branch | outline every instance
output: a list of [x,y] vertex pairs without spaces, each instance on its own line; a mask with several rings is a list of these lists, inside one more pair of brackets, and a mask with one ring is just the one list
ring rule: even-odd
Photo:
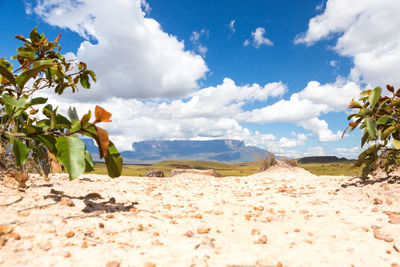
[[12,202],[5,204],[0,205],[0,207],[6,207],[19,202],[24,198],[22,197],[20,197],[20,198]]

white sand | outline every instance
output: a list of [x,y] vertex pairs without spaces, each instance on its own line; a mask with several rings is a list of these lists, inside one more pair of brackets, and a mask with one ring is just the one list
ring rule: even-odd
[[[113,260],[123,266],[143,266],[147,263],[154,263],[157,267],[172,266],[387,266],[400,263],[400,254],[393,246],[400,248],[400,224],[389,223],[389,216],[382,211],[400,211],[400,184],[391,184],[380,182],[360,187],[351,184],[350,177],[323,176],[317,177],[302,169],[275,167],[265,172],[246,177],[232,177],[220,178],[198,175],[182,175],[170,178],[121,177],[116,179],[95,175],[83,175],[77,180],[70,182],[65,175],[54,175],[50,181],[51,187],[43,186],[47,183],[42,179],[36,179],[24,194],[0,184],[0,205],[10,203],[22,196],[23,200],[9,206],[0,206],[0,225],[13,228],[13,234],[6,235],[7,242],[0,249],[0,266],[104,266]],[[69,196],[76,206],[71,207],[61,204],[58,196]],[[103,199],[83,199],[88,193],[99,193]],[[379,228],[376,237],[386,237],[386,241],[374,238],[374,228]],[[211,231],[201,234],[197,232],[199,226]],[[383,200],[383,204],[374,204],[374,197]],[[132,202],[138,202],[134,209],[128,210]],[[65,236],[70,230],[75,234],[72,238]],[[90,205],[92,212],[84,213]],[[32,207],[51,204],[41,208]],[[192,238],[186,235],[191,230]]]

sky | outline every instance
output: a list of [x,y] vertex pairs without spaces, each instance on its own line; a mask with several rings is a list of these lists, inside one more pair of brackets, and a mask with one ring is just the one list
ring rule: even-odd
[[352,98],[357,98],[361,90],[392,84],[396,87],[400,87],[400,15],[400,1],[396,0],[245,0],[220,1],[170,0],[31,0],[0,0],[0,14],[5,22],[0,29],[0,56],[9,58],[15,54],[20,42],[12,37],[17,34],[27,35],[36,26],[52,40],[61,32],[62,52],[66,57],[86,62],[89,68],[96,72],[99,81],[89,90],[81,89],[75,95],[69,92],[57,97],[50,91],[39,92],[65,112],[68,106],[75,106],[81,116],[98,104],[113,114],[112,122],[102,126],[109,131],[110,137],[120,150],[131,150],[132,142],[147,140],[203,140],[228,138],[242,140],[248,145],[258,146],[280,156],[293,157],[332,155],[354,159],[362,151],[360,145],[361,131],[354,131],[341,137],[347,125],[348,105]]

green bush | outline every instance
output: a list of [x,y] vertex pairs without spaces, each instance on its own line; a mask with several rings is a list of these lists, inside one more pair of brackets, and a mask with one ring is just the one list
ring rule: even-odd
[[[7,168],[13,167],[20,172],[27,171],[27,165],[34,166],[46,175],[49,171],[49,155],[54,155],[57,161],[63,164],[71,179],[76,179],[82,172],[93,170],[93,161],[83,142],[77,134],[83,135],[94,139],[97,143],[100,157],[105,159],[109,176],[114,177],[120,176],[122,168],[122,158],[113,143],[109,140],[107,131],[96,125],[101,122],[110,122],[111,114],[97,105],[94,114],[95,119],[91,122],[91,111],[79,118],[75,108],[69,108],[67,118],[58,112],[58,108],[47,103],[47,98],[35,97],[38,91],[51,89],[60,96],[65,90],[69,89],[76,93],[79,84],[86,89],[90,89],[91,81],[96,82],[96,76],[94,72],[88,69],[85,63],[66,60],[59,52],[62,47],[58,44],[61,34],[52,43],[42,34],[37,33],[37,27],[31,31],[29,38],[18,35],[14,37],[23,42],[23,46],[17,48],[17,55],[11,58],[18,61],[19,67],[14,67],[4,58],[0,58],[0,167]],[[38,116],[40,110],[43,116]]]
[[387,84],[388,96],[382,96],[382,90],[379,86],[372,90],[366,90],[361,92],[359,100],[352,100],[349,106],[350,109],[356,110],[359,112],[348,115],[348,120],[354,120],[348,124],[350,132],[357,127],[363,131],[361,142],[361,147],[368,143],[373,143],[370,147],[364,151],[359,155],[355,165],[359,167],[365,164],[362,171],[362,178],[366,179],[368,175],[379,169],[383,170],[389,175],[400,162],[400,88],[396,92],[393,86]]

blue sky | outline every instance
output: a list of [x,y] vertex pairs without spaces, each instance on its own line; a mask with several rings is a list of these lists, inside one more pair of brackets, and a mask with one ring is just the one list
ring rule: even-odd
[[98,104],[113,113],[113,123],[105,126],[120,150],[129,150],[131,142],[152,139],[162,140],[230,138],[244,140],[246,144],[259,146],[283,156],[295,157],[317,155],[334,155],[354,158],[360,151],[360,133],[356,131],[342,139],[341,135],[347,124],[346,108],[352,97],[357,97],[360,91],[371,86],[400,85],[400,78],[396,71],[400,66],[400,20],[397,15],[400,10],[400,3],[396,0],[373,1],[321,0],[230,1],[126,0],[113,1],[97,0],[46,0],[34,1],[0,0],[1,17],[8,22],[0,28],[2,56],[11,57],[19,43],[13,36],[17,34],[28,35],[30,30],[36,26],[50,38],[55,38],[61,31],[63,52],[70,58],[84,61],[99,75],[99,82],[89,91],[82,89],[78,93],[55,97],[49,92],[40,92],[65,109],[70,105],[76,106],[81,114]]

